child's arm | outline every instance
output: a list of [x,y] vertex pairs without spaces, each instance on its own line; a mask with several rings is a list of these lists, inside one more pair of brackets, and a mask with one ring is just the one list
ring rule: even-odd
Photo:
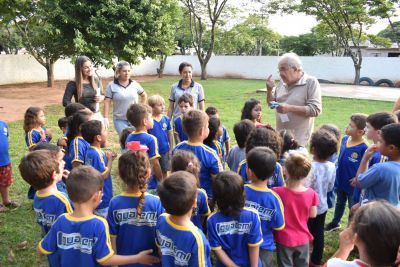
[[258,267],[258,263],[259,257],[260,246],[249,246],[249,252],[250,266],[253,267]]
[[112,167],[113,160],[116,158],[117,154],[115,152],[107,151],[106,154],[107,160],[108,160],[106,168],[106,171],[102,173],[102,177],[103,179],[107,179],[108,175],[110,174]]
[[310,208],[309,217],[310,218],[315,218],[317,215],[317,206],[313,206]]
[[[239,267],[239,266],[235,264],[225,252],[223,249],[218,249],[220,250],[214,250],[215,253],[218,259],[222,262],[224,266],[231,267]],[[256,264],[255,266],[257,266]]]
[[168,138],[170,150],[170,153],[172,153],[173,145],[173,141],[174,135],[172,130],[168,131]]
[[51,138],[52,140],[53,134],[51,129],[46,129],[45,132],[45,138],[46,136],[49,140],[50,142]]
[[225,155],[228,155],[230,150],[230,142],[228,138],[225,142],[225,151],[226,149]]
[[115,253],[117,253],[116,240],[116,236],[112,236],[110,237],[112,248],[113,249]]
[[351,180],[351,184],[353,187],[357,187],[361,188],[361,186],[358,181],[358,176],[366,171],[367,171],[369,162],[376,151],[378,151],[378,148],[376,144],[373,144],[368,147],[363,156],[356,174],[354,178]]
[[175,142],[175,144],[179,144],[181,141],[179,137],[179,134],[176,132],[174,132]]
[[354,248],[354,237],[351,232],[351,229],[347,228],[341,232],[339,236],[339,248],[331,258],[338,258],[343,260],[347,259],[350,253]]
[[118,265],[135,264],[140,264],[151,265],[151,264],[160,262],[160,259],[151,255],[152,251],[151,249],[149,250],[142,251],[135,255],[126,256],[118,255],[115,254],[106,260],[100,263],[103,265],[106,266]]
[[159,158],[155,158],[151,160],[150,159],[151,166],[154,174],[157,180],[158,181],[162,181],[163,177],[163,176],[161,168],[159,161]]

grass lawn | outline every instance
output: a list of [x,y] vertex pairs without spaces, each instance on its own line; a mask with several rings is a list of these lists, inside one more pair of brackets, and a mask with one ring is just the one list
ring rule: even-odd
[[[13,163],[14,183],[11,188],[11,198],[22,204],[19,209],[5,213],[0,213],[0,266],[46,266],[46,259],[37,257],[36,246],[41,237],[39,228],[35,221],[35,217],[31,207],[31,203],[26,197],[28,186],[19,176],[18,165],[21,158],[27,151],[24,139],[24,133],[22,129],[22,121],[18,121],[9,124],[10,130],[10,155]],[[222,121],[228,130],[233,143],[234,137],[232,130],[233,124],[239,120],[243,103],[250,98],[255,98],[260,100],[264,106],[263,122],[275,125],[274,112],[266,108],[265,95],[255,93],[255,90],[264,87],[264,81],[257,80],[212,79],[201,82],[205,89],[207,106],[212,105],[219,109]],[[392,107],[392,102],[343,99],[339,98],[325,97],[323,101],[323,114],[316,119],[316,125],[324,123],[334,123],[344,130],[351,114],[356,112],[371,113],[379,111],[390,111]],[[171,84],[176,81],[176,77],[170,77],[159,80],[141,83],[149,95],[157,93],[168,99]],[[46,109],[47,127],[53,130],[55,139],[62,135],[57,126],[57,119],[63,116],[63,108],[59,106],[53,106]],[[326,234],[326,241],[325,260],[336,250],[338,244],[338,232]],[[115,131],[111,129],[109,148],[119,152],[119,147]],[[114,180],[114,194],[120,193],[122,189],[116,173],[116,162],[114,162],[113,176]],[[332,218],[332,210],[327,215],[327,222]],[[26,240],[28,244],[20,244]]]

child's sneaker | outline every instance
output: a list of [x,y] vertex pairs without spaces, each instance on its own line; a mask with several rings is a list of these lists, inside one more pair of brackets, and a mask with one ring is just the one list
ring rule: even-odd
[[328,223],[325,227],[325,230],[326,232],[330,232],[340,228],[340,224],[335,224],[332,222]]

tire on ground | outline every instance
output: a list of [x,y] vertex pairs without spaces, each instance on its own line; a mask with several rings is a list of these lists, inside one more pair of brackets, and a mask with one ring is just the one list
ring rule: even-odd
[[382,79],[378,80],[375,84],[375,86],[387,85],[387,87],[394,87],[394,83],[391,80],[387,79]]
[[373,80],[371,78],[367,77],[361,77],[359,80],[360,85],[362,85],[373,86],[374,84]]

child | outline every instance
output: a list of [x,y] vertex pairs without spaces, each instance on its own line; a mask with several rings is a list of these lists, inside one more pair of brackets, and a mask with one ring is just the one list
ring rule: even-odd
[[110,151],[105,152],[100,149],[106,147],[107,137],[107,131],[101,121],[93,120],[83,123],[81,127],[82,136],[90,145],[86,152],[85,159],[85,165],[91,166],[101,173],[104,180],[103,194],[100,205],[95,209],[94,213],[104,218],[106,218],[108,211],[108,207],[111,199],[113,195],[112,184],[111,170],[113,161],[117,155]]
[[12,171],[12,167],[9,154],[9,147],[8,138],[9,134],[8,129],[8,125],[4,121],[0,121],[0,192],[2,199],[2,204],[0,204],[0,213],[11,209],[17,208],[19,205],[11,200],[9,194],[9,188],[13,182]]
[[66,134],[68,125],[68,119],[67,117],[63,117],[58,120],[58,125],[64,136]]
[[[122,193],[111,200],[108,212],[107,220],[110,227],[111,241],[114,251],[121,255],[127,255],[136,254],[144,250],[153,249],[153,255],[156,255],[157,249],[155,242],[155,228],[158,218],[164,211],[164,210],[158,197],[150,194],[146,193],[148,180],[151,175],[150,163],[145,152],[128,150],[119,158],[118,165],[119,175],[126,186],[126,190]],[[136,240],[141,242],[132,242],[132,240]],[[160,266],[160,264],[155,264],[152,266]],[[137,267],[143,265],[133,265]]]
[[169,117],[163,115],[165,107],[165,103],[163,98],[159,95],[152,95],[148,100],[149,105],[152,109],[153,121],[154,123],[153,128],[148,130],[148,133],[154,135],[157,139],[160,156],[159,160],[161,169],[163,174],[163,178],[167,176],[167,172],[170,171],[170,155],[172,151],[173,141],[173,133]]
[[290,153],[295,151],[303,153],[306,155],[308,155],[307,149],[299,145],[297,141],[294,136],[293,132],[289,130],[284,129],[278,132],[282,139],[282,145],[281,156],[279,160],[280,165],[284,165],[286,159]]
[[67,181],[67,187],[69,195],[74,204],[75,208],[72,213],[61,215],[54,224],[46,236],[40,241],[38,246],[39,254],[49,255],[57,259],[57,266],[97,266],[100,264],[105,266],[131,264],[135,263],[148,264],[158,262],[158,259],[150,255],[151,250],[143,251],[135,255],[125,256],[115,255],[111,245],[108,227],[106,220],[93,214],[93,210],[98,206],[101,200],[102,192],[102,188],[104,180],[99,172],[89,166],[80,166],[72,170]]
[[[362,267],[365,266],[397,266],[396,258],[398,259],[398,252],[400,241],[400,211],[391,205],[384,201],[376,201],[367,204],[358,209],[350,225],[339,236],[340,242],[338,251],[333,256],[327,263],[327,267],[346,266]],[[355,245],[359,252],[360,258],[352,261],[345,261]]]
[[382,128],[378,144],[378,149],[380,153],[388,158],[387,162],[374,164],[372,167],[362,174],[355,178],[355,184],[365,190],[362,203],[373,201],[378,199],[382,199],[386,200],[393,205],[400,208],[400,138],[399,140],[400,132],[400,124],[396,123],[386,125]]
[[28,148],[31,151],[33,147],[40,143],[49,143],[52,137],[51,131],[43,127],[46,121],[45,117],[44,112],[41,108],[37,107],[29,107],[26,111],[24,117],[24,123],[23,128],[25,132],[25,141]]
[[272,189],[281,197],[284,208],[285,227],[283,230],[275,232],[275,240],[277,244],[278,266],[309,266],[309,243],[313,238],[307,227],[307,222],[309,218],[315,218],[317,214],[317,207],[319,200],[317,193],[313,189],[304,187],[305,180],[311,169],[312,163],[303,153],[293,153],[287,159],[285,165],[285,173],[287,180],[286,187],[276,187]]
[[199,160],[201,165],[199,177],[200,183],[200,187],[205,190],[209,198],[212,198],[212,191],[211,187],[212,183],[212,177],[222,171],[222,165],[215,151],[203,144],[204,139],[208,136],[209,129],[208,128],[208,117],[205,112],[197,110],[192,110],[183,115],[183,126],[185,131],[188,135],[188,141],[184,141],[174,147],[173,154],[180,150],[184,150],[193,152]]
[[275,248],[275,244],[272,230],[279,231],[285,227],[283,206],[280,197],[275,192],[270,190],[267,185],[269,177],[273,176],[277,159],[275,153],[270,149],[266,147],[256,147],[249,152],[247,156],[247,161],[248,165],[247,170],[248,176],[251,181],[251,184],[246,184],[244,188],[246,199],[245,207],[255,208],[258,212],[261,220],[261,228],[263,236],[263,241],[260,246],[260,256],[263,267],[273,266],[273,260]]
[[119,138],[119,141],[121,149],[124,153],[125,150],[125,146],[126,142],[128,136],[135,131],[135,127],[128,127],[123,129]]
[[209,129],[209,133],[207,137],[203,142],[206,145],[214,150],[218,156],[222,164],[224,163],[223,158],[222,149],[221,145],[219,141],[219,137],[222,133],[222,129],[220,126],[220,121],[218,118],[212,117],[214,118],[209,118],[209,123],[208,127]]
[[351,185],[351,180],[355,177],[362,158],[368,146],[363,136],[364,136],[367,116],[363,114],[353,114],[346,129],[346,135],[342,138],[339,156],[338,159],[336,174],[335,186],[337,198],[333,220],[325,226],[325,231],[331,231],[340,228],[340,221],[345,211],[346,201],[350,210],[353,204],[352,202],[354,188]]
[[161,182],[157,189],[161,202],[167,213],[160,216],[157,223],[156,230],[156,241],[161,253],[163,266],[172,266],[211,267],[210,254],[210,246],[202,231],[195,226],[191,221],[192,211],[196,206],[197,184],[196,178],[190,173],[183,171],[179,171],[172,174],[166,179]]
[[[397,123],[397,118],[392,114],[388,112],[380,112],[369,115],[367,118],[366,125],[366,137],[372,140],[373,144],[369,146],[364,155],[362,159],[356,175],[355,177],[357,177],[362,173],[371,168],[374,164],[383,162],[387,161],[387,157],[384,156],[379,152],[378,147],[379,135],[381,128],[388,124]],[[364,197],[362,196],[358,199],[353,199],[355,203],[359,204],[360,200]],[[355,187],[354,191],[360,191],[360,188]],[[355,186],[354,182],[352,185]]]
[[86,122],[92,120],[93,113],[86,109],[77,111],[69,120],[67,136],[68,144],[68,151],[69,155],[68,160],[70,161],[66,163],[67,169],[77,167],[83,165],[85,160],[86,152],[90,144],[82,138],[81,129],[81,125]]
[[235,124],[233,129],[237,145],[232,148],[229,153],[227,157],[227,163],[230,170],[235,171],[238,169],[240,162],[241,162],[246,159],[245,144],[246,140],[248,136],[253,129],[255,129],[255,125],[250,120],[246,119]]
[[213,201],[218,207],[218,211],[211,214],[207,221],[207,228],[210,245],[217,257],[217,267],[228,266],[249,266],[254,267],[261,266],[259,255],[260,244],[263,242],[260,219],[256,210],[244,207],[245,201],[243,182],[240,176],[235,173],[230,171],[218,173],[213,184]]
[[308,228],[314,239],[313,242],[313,247],[310,259],[310,266],[320,266],[322,259],[324,247],[324,230],[325,218],[328,210],[327,195],[328,192],[333,190],[336,174],[336,165],[328,160],[333,154],[337,152],[338,141],[334,135],[327,131],[322,129],[319,129],[312,134],[310,142],[310,150],[313,156],[312,168],[309,176],[306,185],[316,191],[319,197],[320,203],[317,207],[317,217],[309,219],[308,224]]
[[[198,177],[200,170],[200,164],[196,156],[192,152],[180,150],[176,152],[171,161],[172,172],[182,171],[186,171],[194,175],[197,179],[197,186],[199,186]],[[197,191],[197,203],[196,207],[193,211],[192,215],[191,220],[199,229],[203,229],[203,224],[206,218],[210,213],[210,209],[208,203],[208,199],[207,194],[204,189],[198,188]]]
[[181,142],[188,140],[188,136],[186,132],[184,131],[182,123],[184,114],[188,112],[193,109],[193,97],[189,94],[184,94],[178,99],[178,103],[179,109],[181,114],[177,117],[174,120],[174,130],[175,144],[179,144]]
[[[222,130],[222,134],[219,138],[219,140],[222,152],[223,158],[223,162],[227,161],[226,160],[226,156],[229,154],[230,150],[230,138],[227,129],[222,125],[221,124]],[[210,118],[215,117],[219,119],[220,119],[220,116],[218,111],[217,108],[210,106],[205,111]]]
[[146,145],[149,150],[147,151],[153,172],[153,176],[151,178],[149,182],[148,189],[153,191],[157,188],[157,184],[163,179],[163,175],[160,164],[159,160],[160,156],[158,151],[158,147],[157,138],[146,131],[153,128],[152,110],[150,106],[141,104],[132,104],[128,109],[127,114],[127,118],[130,123],[135,127],[135,132],[131,133],[127,138],[125,145],[131,141],[139,141],[141,145]]
[[265,126],[265,125],[261,123],[262,111],[261,101],[252,98],[250,100],[246,101],[242,110],[241,120],[248,119],[252,121],[256,127],[261,127]]
[[44,150],[37,150],[29,153],[23,157],[19,166],[19,170],[23,179],[37,191],[34,197],[33,206],[36,216],[37,222],[40,226],[42,231],[42,236],[46,235],[58,217],[65,212],[70,213],[72,212],[72,207],[67,196],[58,191],[56,184],[61,180],[64,166],[63,161],[60,165],[55,152]]
[[[267,147],[271,149],[275,153],[277,158],[279,158],[282,144],[282,141],[279,135],[274,129],[270,128],[257,128],[251,132],[247,139],[246,144],[246,153],[248,153],[255,147]],[[269,177],[267,185],[270,188],[284,185],[284,177],[282,167],[279,163],[276,163],[275,171],[271,177]],[[237,172],[243,179],[245,184],[250,182],[247,175],[247,161],[243,160],[239,165]]]

